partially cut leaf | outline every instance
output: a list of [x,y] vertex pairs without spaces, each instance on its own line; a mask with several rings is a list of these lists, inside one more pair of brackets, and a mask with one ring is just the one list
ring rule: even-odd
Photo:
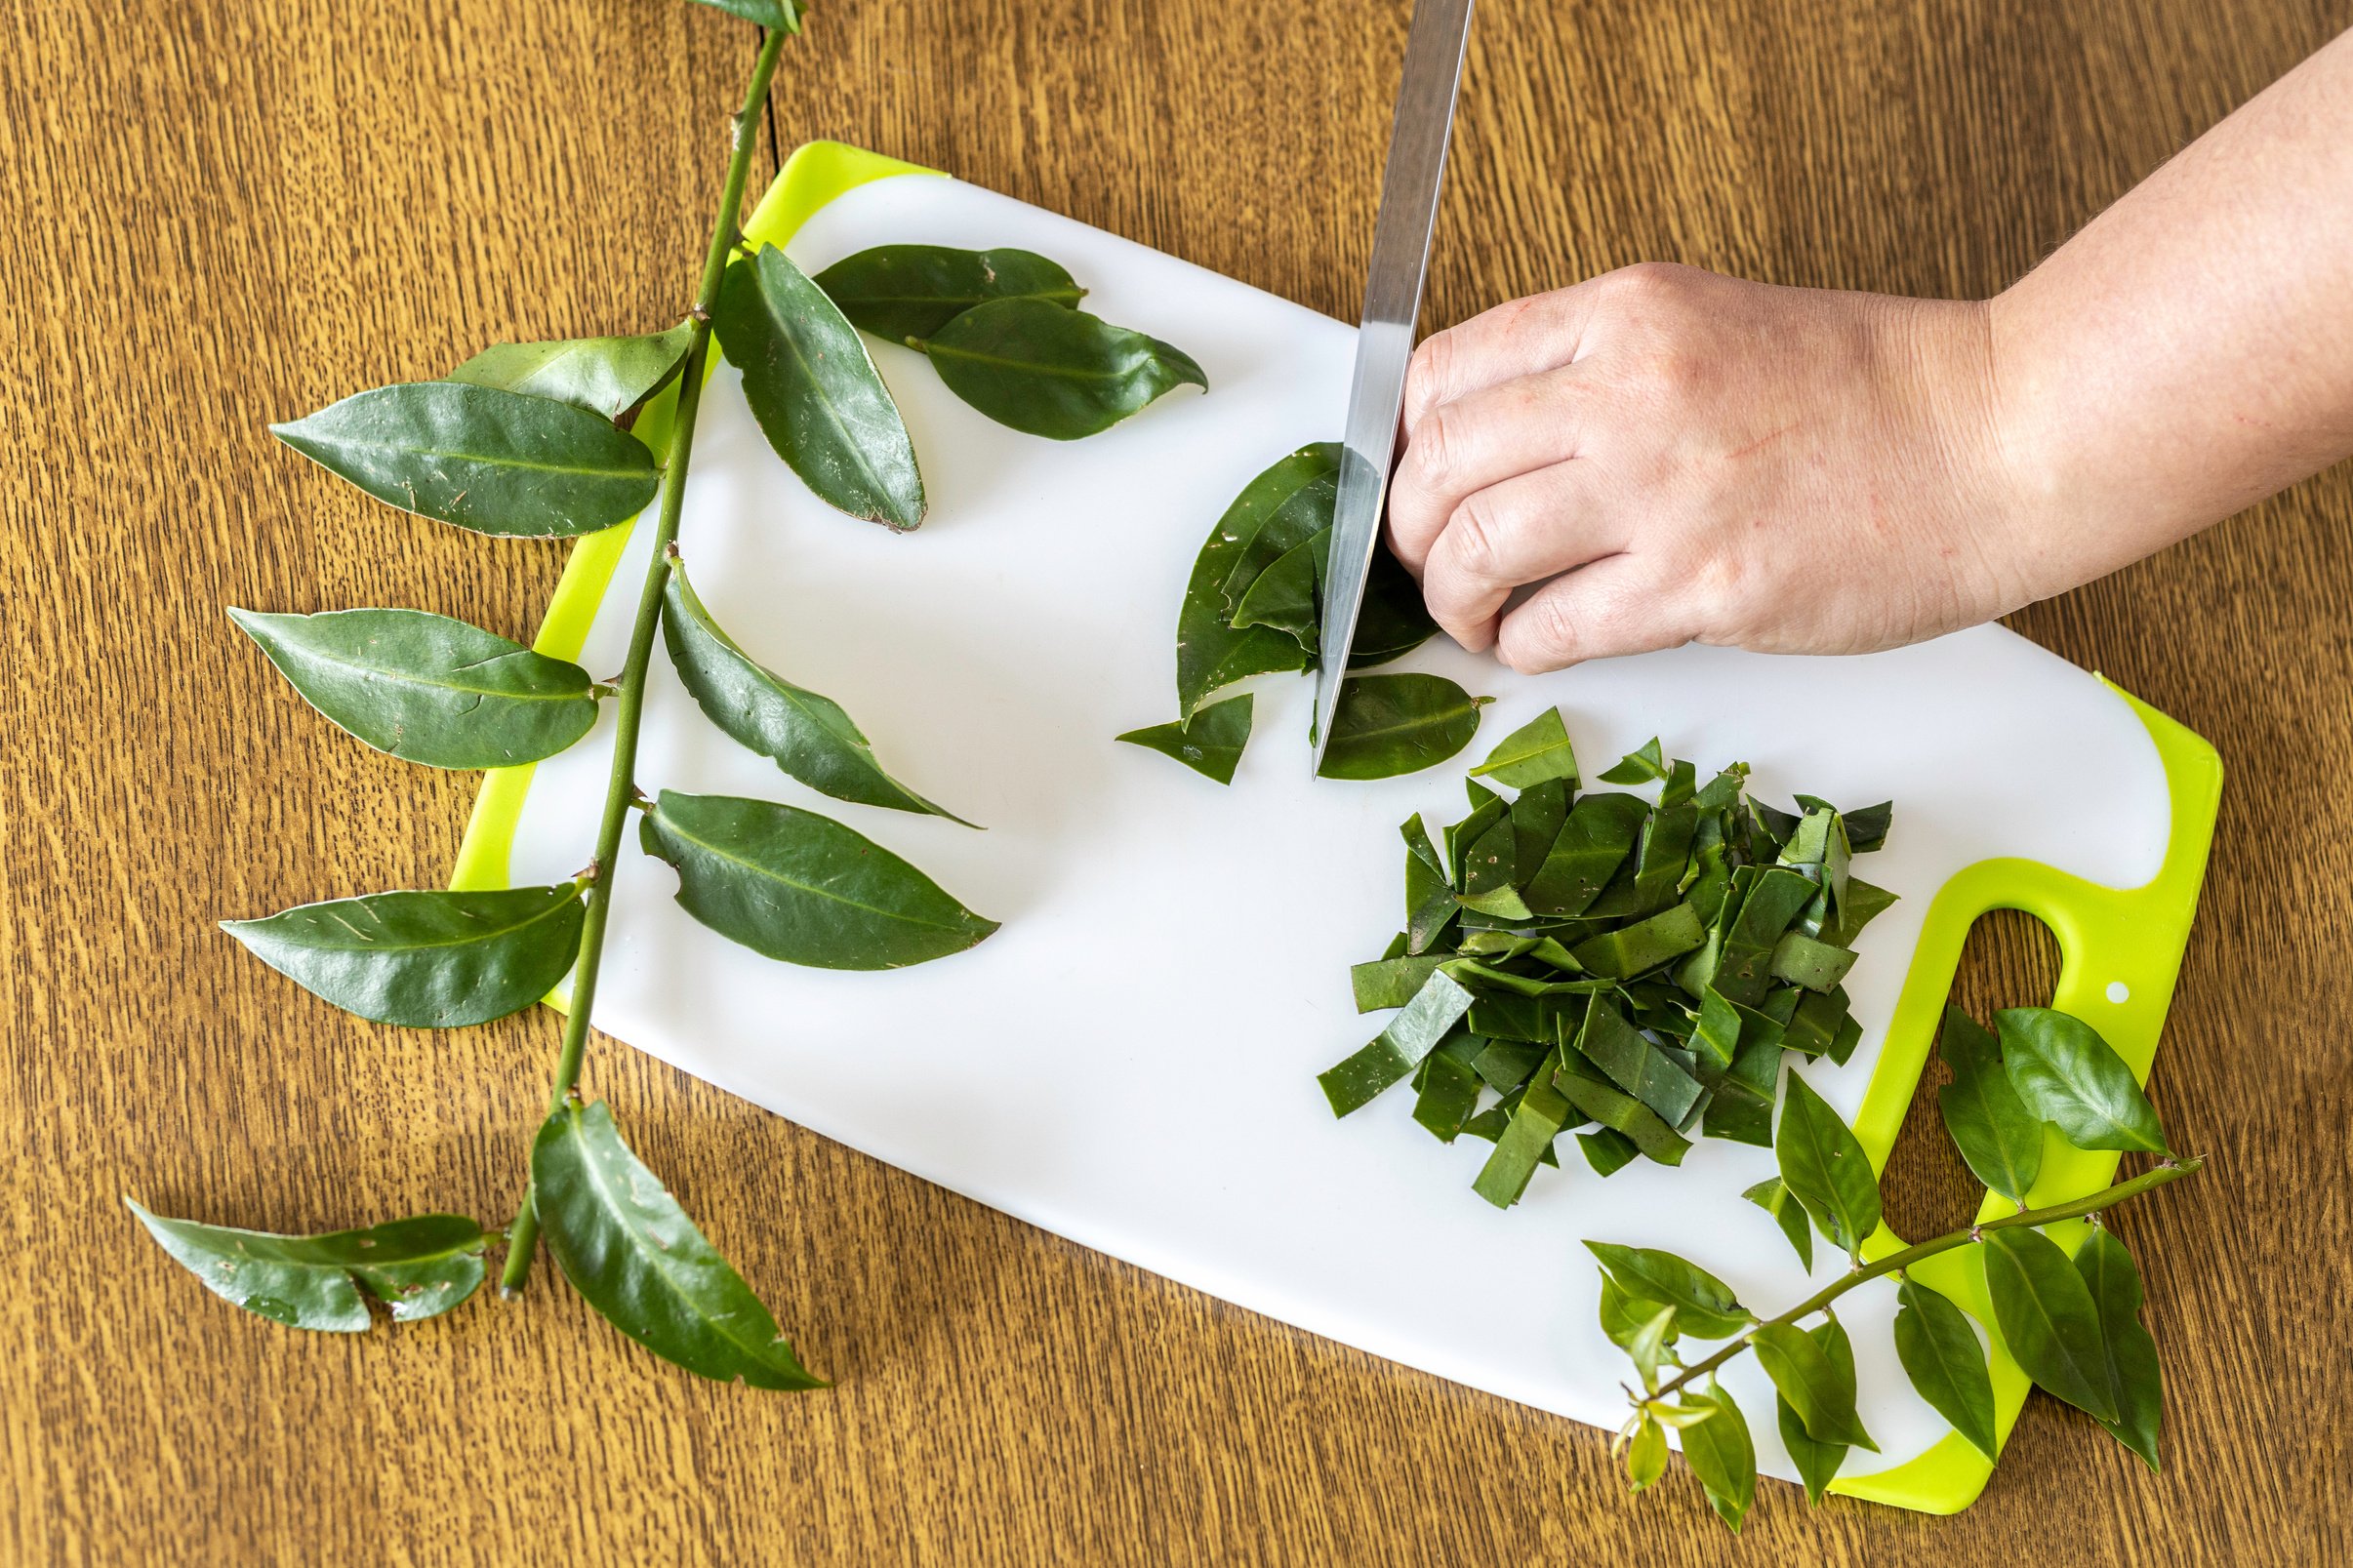
[[2097,1309],[2110,1385],[2119,1411],[2115,1420],[2101,1423],[2117,1439],[2141,1458],[2153,1471],[2160,1468],[2159,1441],[2162,1422],[2163,1379],[2155,1342],[2139,1316],[2143,1294],[2139,1272],[2128,1248],[2111,1230],[2096,1226],[2073,1258]]
[[527,1008],[550,991],[570,970],[579,945],[585,905],[580,884],[481,891],[397,891],[307,905],[256,920],[223,922],[223,928],[267,964],[332,1004],[374,1022],[421,1027],[454,1027],[490,1022]]
[[1559,708],[1548,708],[1501,741],[1482,763],[1471,770],[1471,777],[1487,778],[1510,788],[1522,789],[1556,779],[1573,786],[1578,781],[1577,763]]
[[2159,1119],[2130,1068],[2089,1023],[2049,1008],[2018,1008],[1997,1013],[2004,1065],[2022,1102],[2039,1116],[2057,1125],[2062,1136],[2078,1148],[2166,1152],[2167,1145]]
[[814,967],[853,970],[892,969],[934,960],[973,946],[999,928],[996,922],[975,915],[915,866],[831,818],[773,802],[664,790],[639,826],[641,847],[678,871],[677,903],[698,920],[731,940],[772,958]]
[[213,1226],[156,1215],[131,1199],[124,1200],[160,1246],[217,1295],[246,1310],[286,1326],[325,1332],[359,1333],[373,1326],[362,1291],[386,1305],[395,1323],[422,1320],[447,1311],[467,1300],[484,1279],[484,1232],[478,1222],[453,1214],[427,1214],[369,1227],[309,1235],[293,1235]]
[[1799,1257],[1802,1267],[1809,1271],[1812,1266],[1811,1226],[1803,1206],[1791,1195],[1782,1180],[1776,1175],[1744,1190],[1742,1196],[1770,1215]]
[[892,341],[918,346],[964,311],[996,299],[1036,299],[1070,309],[1086,294],[1060,264],[1029,251],[1007,248],[973,250],[926,244],[890,244],[860,251],[822,270],[813,280],[859,329]]
[[548,1249],[575,1289],[616,1328],[664,1358],[710,1380],[798,1391],[827,1386],[804,1368],[765,1307],[688,1217],[664,1185],[627,1148],[605,1104],[565,1104],[545,1122],[532,1147],[533,1200]]
[[1999,1459],[1995,1401],[1986,1353],[1966,1314],[1950,1300],[1907,1275],[1899,1284],[1899,1307],[1893,1330],[1895,1347],[1907,1376],[1924,1400],[1989,1460]]
[[1189,721],[1179,721],[1128,732],[1115,738],[1118,741],[1156,750],[1178,761],[1221,784],[1231,784],[1250,733],[1253,714],[1253,696],[1246,694],[1199,708]]
[[270,426],[283,443],[392,506],[491,536],[568,537],[596,532],[631,518],[654,498],[660,481],[651,452],[603,417],[564,403],[492,387],[451,382],[394,385],[361,392],[299,421]]
[[2038,1231],[2021,1226],[1985,1230],[1982,1242],[1986,1279],[1998,1326],[2011,1355],[2039,1387],[2107,1423],[2119,1418],[2107,1364],[2099,1310],[2087,1284],[2065,1252]]
[[1794,1070],[1787,1077],[1774,1146],[1782,1179],[1828,1238],[1854,1257],[1881,1223],[1882,1206],[1877,1175],[1855,1136],[1834,1109]]
[[2006,1073],[1994,1036],[1957,1007],[1948,1007],[1939,1039],[1939,1053],[1953,1072],[1953,1082],[1938,1089],[1938,1104],[1948,1131],[1972,1172],[1990,1188],[2022,1207],[2040,1170],[2044,1140],[2042,1119],[2027,1109]]
[[1665,779],[1668,775],[1660,739],[1654,737],[1635,752],[1626,755],[1600,776],[1602,782],[1619,784],[1637,784]]
[[1319,773],[1324,778],[1370,781],[1413,773],[1447,760],[1466,746],[1478,729],[1481,708],[1493,699],[1472,696],[1451,680],[1426,673],[1395,673],[1345,677]]
[[1338,443],[1320,443],[1297,449],[1254,477],[1220,517],[1197,556],[1180,611],[1177,637],[1177,688],[1179,716],[1191,714],[1215,691],[1254,674],[1308,668],[1310,657],[1293,637],[1266,626],[1233,630],[1223,587],[1269,520],[1309,487],[1320,485],[1327,494],[1338,469]]
[[498,344],[482,351],[451,372],[448,380],[557,400],[615,420],[634,409],[669,382],[680,370],[693,340],[692,322],[656,334]]
[[1027,433],[1061,440],[1079,439],[1106,430],[1180,385],[1208,386],[1204,372],[1191,357],[1173,345],[1047,300],[1025,298],[994,300],[958,314],[930,338],[924,346],[944,383],[962,400],[994,421]]
[[228,613],[310,704],[346,732],[382,751],[425,765],[459,770],[490,769],[534,761],[562,751],[593,727],[598,707],[588,673],[576,664],[541,655],[502,636],[452,619],[411,610],[367,609],[305,615],[273,615],[231,608]]

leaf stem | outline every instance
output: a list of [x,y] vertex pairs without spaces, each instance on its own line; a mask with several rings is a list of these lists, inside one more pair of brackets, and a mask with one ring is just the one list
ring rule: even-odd
[[[613,756],[595,853],[595,864],[608,870],[589,885],[577,968],[548,1105],[549,1116],[561,1107],[577,1084],[589,1029],[615,879],[608,871],[617,862],[629,810],[637,793],[634,771],[649,663],[660,621],[670,545],[677,534],[711,334],[710,320],[733,245],[759,117],[788,31],[775,27],[764,36],[740,113],[734,118],[731,158],[695,304],[689,345],[678,382],[674,415],[663,467],[657,524],[624,671],[620,677]],[[500,1291],[508,1297],[520,1291],[531,1266],[540,1226],[530,1186],[511,1226]]]
[[1697,1378],[1712,1373],[1746,1349],[1764,1328],[1790,1325],[1825,1307],[1856,1287],[1980,1239],[1982,1232],[2004,1228],[2040,1226],[2093,1215],[2134,1196],[2199,1171],[2205,1162],[2201,1156],[2164,1162],[2141,1174],[2082,1198],[1988,1220],[1898,1251],[1859,1266],[1778,1316],[1760,1323],[1704,1359],[1684,1369],[1646,1397],[1660,1400]]

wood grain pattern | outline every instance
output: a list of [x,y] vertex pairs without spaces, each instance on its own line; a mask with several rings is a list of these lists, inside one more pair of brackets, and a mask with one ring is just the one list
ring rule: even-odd
[[[2159,558],[2017,618],[2020,628],[2214,738],[2232,770],[2206,905],[2155,1086],[2170,1127],[2213,1168],[2122,1222],[2143,1258],[2171,1393],[2167,1473],[2155,1478],[2085,1423],[2038,1401],[1982,1504],[1945,1522],[1767,1487],[1742,1542],[1721,1535],[1679,1467],[1659,1496],[1628,1502],[1598,1434],[1274,1325],[979,1209],[613,1047],[592,1053],[588,1077],[840,1389],[795,1400],[699,1386],[628,1347],[561,1289],[363,1341],[280,1333],[207,1298],[134,1230],[117,1195],[230,1223],[317,1228],[433,1206],[507,1212],[555,1037],[545,1016],[445,1036],[357,1025],[243,958],[212,922],[337,893],[435,882],[451,863],[472,785],[365,752],[299,706],[220,612],[407,603],[525,635],[556,579],[557,547],[483,541],[386,513],[273,447],[263,425],[376,382],[437,374],[491,340],[652,328],[687,299],[751,30],[676,0],[424,0],[381,8],[300,0],[11,5],[0,22],[0,449],[6,456],[0,974],[6,985],[0,1225],[14,1284],[0,1296],[0,1556],[15,1564],[151,1561],[1199,1563],[2319,1561],[2339,1554],[2353,1509],[2344,1347],[2353,1345],[2353,981],[2343,782],[2353,775],[2353,474],[2341,468]],[[1679,259],[1779,281],[1926,293],[1988,293],[2352,16],[2341,0],[1485,0],[1473,49],[1431,289],[1433,323],[1638,258]],[[944,167],[1340,315],[1356,306],[1406,0],[1170,5],[1142,0],[827,4],[782,74],[773,120],[785,142],[829,135]],[[1981,1005],[2049,985],[2049,945],[2021,919],[1980,933],[1964,988]],[[1922,1226],[1965,1204],[1957,1160],[1918,1137],[1897,1155],[1893,1212]]]

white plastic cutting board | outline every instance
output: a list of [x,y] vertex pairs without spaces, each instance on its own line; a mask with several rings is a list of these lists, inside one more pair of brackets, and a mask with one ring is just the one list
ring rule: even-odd
[[[1026,247],[1059,259],[1091,290],[1087,308],[1184,346],[1206,368],[1211,393],[1178,392],[1109,434],[1066,445],[1008,431],[956,401],[913,351],[873,347],[914,437],[933,509],[920,533],[902,538],[828,511],[769,452],[725,366],[705,398],[681,542],[702,597],[752,657],[847,706],[899,779],[989,829],[823,800],[715,732],[656,660],[640,784],[772,798],[823,809],[910,859],[1004,929],[971,952],[897,974],[791,969],[728,944],[674,905],[669,868],[627,851],[596,1021],[605,1031],[814,1129],[1060,1234],[1288,1322],[1517,1400],[1614,1427],[1625,1360],[1601,1335],[1587,1237],[1673,1247],[1724,1276],[1752,1307],[1774,1311],[1808,1290],[1772,1221],[1736,1194],[1772,1172],[1770,1151],[1705,1140],[1676,1171],[1639,1161],[1604,1184],[1563,1140],[1564,1168],[1540,1171],[1521,1207],[1498,1213],[1470,1190],[1488,1145],[1440,1146],[1410,1121],[1403,1088],[1337,1122],[1314,1076],[1376,1031],[1352,1010],[1348,966],[1379,954],[1401,919],[1400,820],[1461,816],[1463,768],[1546,704],[1559,704],[1590,772],[1654,735],[1706,771],[1740,758],[1768,801],[1801,789],[1852,805],[1897,801],[1890,844],[1860,868],[1904,899],[1867,932],[1849,987],[1865,1037],[1848,1066],[1807,1065],[1806,1078],[1850,1116],[1860,1101],[1930,895],[1959,867],[1993,855],[2024,856],[2111,886],[2138,886],[2159,869],[2170,821],[2158,752],[2128,704],[2087,673],[1996,627],[1867,659],[1797,660],[1694,648],[1524,679],[1441,642],[1404,660],[1499,699],[1464,758],[1420,775],[1369,785],[1307,778],[1308,680],[1260,681],[1256,734],[1230,789],[1113,736],[1174,716],[1172,629],[1191,560],[1227,503],[1265,464],[1341,428],[1354,333],[1331,319],[1074,221],[949,179],[905,175],[856,188],[817,212],[789,248],[809,272],[877,242]],[[609,730],[536,770],[512,851],[512,882],[561,881],[587,861],[609,753]],[[1899,1374],[1887,1330],[1891,1290],[1841,1304],[1862,1363],[1863,1416],[1885,1454],[1852,1456],[1857,1473],[1911,1457],[1946,1430]],[[648,529],[639,531],[590,633],[583,663],[599,677],[620,667]],[[1726,1382],[1755,1421],[1764,1467],[1792,1474],[1771,1429],[1771,1390],[1747,1357]]]

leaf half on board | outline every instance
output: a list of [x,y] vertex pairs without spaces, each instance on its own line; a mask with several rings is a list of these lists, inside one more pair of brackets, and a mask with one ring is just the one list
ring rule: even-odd
[[491,536],[571,537],[599,531],[633,517],[654,498],[660,480],[648,448],[600,416],[567,404],[494,387],[453,382],[411,383],[363,391],[304,419],[270,427],[279,440],[375,497],[398,508]]
[[1345,677],[1319,773],[1322,777],[1368,782],[1411,773],[1441,763],[1465,748],[1478,730],[1481,709],[1493,699],[1472,696],[1450,679],[1426,673],[1408,672]]
[[996,299],[1035,299],[1074,309],[1086,293],[1059,263],[1029,251],[1003,248],[983,251],[925,244],[891,244],[862,250],[822,270],[812,279],[857,328],[879,337],[918,346],[966,310]]
[[621,1138],[606,1105],[566,1104],[548,1118],[535,1140],[531,1157],[534,1202],[548,1249],[575,1289],[617,1328],[657,1354],[706,1378],[774,1389],[802,1390],[828,1386],[804,1368],[766,1307]]
[[368,609],[313,614],[267,614],[232,608],[227,612],[304,699],[338,726],[372,746],[406,760],[446,769],[491,769],[538,760],[564,750],[594,725],[598,705],[586,670],[463,622],[408,609]]
[[2022,1207],[2041,1167],[2044,1139],[2044,1119],[2027,1108],[2006,1071],[1994,1035],[1957,1007],[1948,1007],[1939,1038],[1939,1054],[1953,1071],[1953,1082],[1938,1089],[1938,1103],[1947,1130],[1974,1175],[1990,1188]]
[[640,405],[676,376],[692,343],[692,323],[683,323],[663,333],[498,344],[482,351],[451,372],[447,380],[557,400],[615,420]]
[[214,1226],[161,1216],[127,1198],[126,1203],[159,1245],[216,1295],[246,1310],[286,1326],[325,1332],[360,1333],[373,1326],[364,1292],[388,1306],[394,1322],[417,1321],[446,1312],[468,1299],[483,1280],[485,1233],[477,1221],[451,1214],[426,1214],[365,1228],[309,1235],[291,1235]]
[[744,746],[776,762],[782,771],[829,796],[849,802],[942,817],[968,825],[975,825],[908,789],[883,770],[865,737],[841,706],[824,696],[790,683],[751,659],[719,626],[695,592],[680,561],[673,558],[665,593],[663,627],[666,647],[683,685],[714,726]]
[[1119,742],[1139,745],[1171,757],[1219,784],[1231,784],[1250,733],[1254,703],[1250,693],[1209,704],[1196,712],[1189,721],[1179,721],[1127,732],[1115,738]]
[[1208,389],[1205,374],[1192,358],[1171,344],[1042,298],[995,299],[957,315],[923,344],[944,383],[959,398],[994,421],[1027,433],[1061,440],[1078,439],[1104,431],[1181,384]]
[[640,824],[641,847],[678,871],[677,903],[703,924],[765,956],[805,966],[852,970],[889,970],[925,962],[972,947],[998,928],[997,923],[975,915],[913,865],[841,824],[821,815],[767,801],[663,791]]
[[778,249],[771,246],[728,264],[712,322],[726,357],[742,371],[745,397],[773,449],[822,501],[849,515],[908,532],[922,522],[927,505],[913,447],[895,402],[855,329],[832,301]]
[[1788,1073],[1774,1144],[1782,1180],[1830,1240],[1855,1257],[1881,1222],[1882,1206],[1877,1175],[1855,1136],[1834,1109],[1795,1071]]
[[568,973],[578,949],[584,912],[583,888],[577,884],[476,891],[397,891],[307,905],[256,920],[223,922],[223,928],[265,963],[345,1011],[376,1022],[420,1027],[453,1027],[484,1023],[516,1013],[547,995]]
[[1965,1312],[1946,1297],[1907,1276],[1900,1282],[1893,1337],[1900,1363],[1921,1397],[1989,1460],[1998,1459],[1995,1400],[1986,1352]]

